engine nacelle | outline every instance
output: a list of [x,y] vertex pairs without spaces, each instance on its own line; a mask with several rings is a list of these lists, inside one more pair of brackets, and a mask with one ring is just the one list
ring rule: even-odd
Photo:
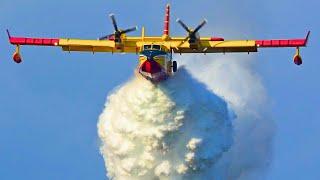
[[22,59],[20,53],[16,52],[13,54],[13,58],[14,62],[19,63],[23,62],[22,61]]
[[295,64],[297,65],[301,65],[302,63],[302,59],[300,55],[298,54],[296,54],[293,59]]

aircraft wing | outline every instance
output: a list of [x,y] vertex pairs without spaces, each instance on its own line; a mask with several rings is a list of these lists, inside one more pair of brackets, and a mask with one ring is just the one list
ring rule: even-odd
[[305,38],[293,39],[288,39],[254,40],[225,40],[222,38],[209,37],[207,38],[200,38],[198,44],[198,48],[192,49],[188,41],[185,41],[185,38],[173,38],[170,40],[170,44],[168,44],[173,50],[176,53],[220,53],[243,52],[257,52],[259,48],[265,48],[288,47],[302,47],[306,46],[310,32],[310,30]]
[[9,36],[9,40],[11,44],[21,46],[19,45],[48,46],[56,46],[61,47],[65,51],[74,51],[97,52],[114,52],[114,53],[118,52],[123,53],[123,52],[128,53],[137,53],[139,49],[140,48],[136,45],[138,40],[134,39],[128,40],[123,43],[121,47],[117,47],[115,42],[112,40],[91,40],[73,39],[69,39],[47,38],[37,38],[17,37],[13,37]]
[[98,52],[127,53],[138,53],[140,48],[137,45],[138,40],[128,40],[124,41],[119,45],[118,45],[112,40],[91,40],[71,39],[60,39],[59,43],[59,47],[60,45],[64,51],[77,51],[94,52]]
[[70,51],[92,52],[92,53],[99,52],[124,53],[134,53],[138,54],[141,50],[144,44],[157,44],[166,47],[167,51],[172,51],[175,53],[217,53],[248,52],[257,52],[259,48],[291,47],[297,48],[296,54],[294,57],[296,63],[301,65],[301,58],[299,52],[299,47],[306,47],[310,31],[305,38],[295,39],[254,40],[224,40],[223,38],[213,37],[199,38],[196,43],[190,44],[186,38],[182,37],[170,37],[164,38],[160,36],[150,37],[145,37],[143,32],[141,37],[123,37],[121,43],[118,43],[112,38],[100,40],[67,39],[49,38],[39,38],[17,37],[12,37],[8,31],[9,41],[10,43],[18,47],[13,55],[14,62],[20,63],[22,59],[20,53],[20,46],[24,45],[43,46],[53,46],[62,47],[62,50],[72,52]]
[[209,37],[200,38],[197,44],[198,48],[191,48],[189,43],[184,37],[172,37],[166,41],[160,37],[130,37],[124,38],[122,44],[116,44],[113,39],[103,40],[64,39],[52,38],[38,38],[16,37],[11,37],[8,32],[10,43],[14,45],[54,46],[59,46],[65,51],[77,51],[94,52],[131,53],[138,53],[141,47],[144,43],[148,43],[164,45],[167,49],[171,49],[176,53],[220,53],[243,52],[257,52],[258,48],[287,47],[302,47],[306,46],[310,32],[308,32],[306,38],[298,39],[258,40],[224,40],[223,38]]

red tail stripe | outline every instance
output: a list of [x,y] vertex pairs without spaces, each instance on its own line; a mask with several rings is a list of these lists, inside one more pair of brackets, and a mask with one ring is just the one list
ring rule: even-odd
[[164,29],[163,34],[165,35],[169,35],[169,25],[170,21],[169,23],[170,19],[170,6],[168,5],[167,4],[165,17],[164,24]]

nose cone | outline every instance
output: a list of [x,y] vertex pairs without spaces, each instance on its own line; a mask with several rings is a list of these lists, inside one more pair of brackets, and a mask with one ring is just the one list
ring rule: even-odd
[[160,72],[161,72],[161,67],[156,61],[152,60],[148,60],[144,62],[141,66],[141,71],[148,73],[153,74]]
[[162,66],[155,61],[150,59],[148,59],[141,65],[139,69],[139,73],[148,80],[149,80],[154,83],[157,83],[161,81],[166,79],[168,76],[168,75],[162,68]]

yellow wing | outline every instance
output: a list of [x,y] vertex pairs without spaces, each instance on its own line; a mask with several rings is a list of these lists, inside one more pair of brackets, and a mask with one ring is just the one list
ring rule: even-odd
[[130,53],[138,53],[142,50],[142,46],[146,44],[155,44],[163,46],[168,51],[172,50],[176,53],[213,53],[236,52],[256,52],[257,50],[256,42],[254,40],[250,40],[220,41],[212,40],[212,38],[201,38],[198,44],[197,48],[190,48],[190,45],[188,41],[183,41],[186,39],[182,37],[174,37],[169,39],[165,39],[160,36],[153,37],[127,37],[123,39],[121,44],[117,44],[112,40],[92,40],[70,39],[59,39],[59,46],[62,46],[63,51],[76,51],[95,52]]
[[64,51],[78,51],[93,52],[132,53],[139,53],[142,49],[143,45],[148,44],[154,44],[161,45],[165,51],[170,52],[171,50],[176,53],[219,53],[242,52],[257,52],[257,48],[278,47],[301,47],[306,46],[310,32],[309,32],[305,39],[293,39],[271,40],[225,40],[222,38],[217,38],[211,37],[201,38],[194,43],[190,44],[184,37],[153,36],[145,37],[144,35],[137,37],[123,37],[121,43],[117,43],[113,40],[93,40],[71,39],[34,38],[16,37],[9,36],[10,43],[18,46],[23,45],[48,46],[61,46]]
[[114,41],[110,40],[91,40],[71,39],[59,39],[59,46],[61,46],[64,51],[75,51],[94,52],[102,52],[123,53],[121,52],[130,53],[138,53],[140,49],[140,46],[137,46],[137,42],[139,42],[139,38],[132,38],[124,40],[121,44],[116,44]]
[[197,42],[193,44],[189,44],[189,42],[188,41],[184,41],[185,38],[173,38],[167,43],[166,44],[172,48],[175,53],[210,53],[243,52],[257,52],[257,48],[256,44],[254,40],[228,40],[226,41],[220,38],[214,39],[216,38],[207,37],[209,38],[202,38]]
[[257,50],[256,42],[253,40],[217,41],[212,41],[212,38],[201,38],[198,44],[197,48],[190,48],[190,45],[188,41],[184,41],[185,38],[181,37],[174,37],[169,39],[165,39],[160,36],[153,37],[127,37],[123,39],[121,44],[117,44],[112,40],[92,40],[70,39],[59,39],[59,46],[62,46],[63,51],[74,51],[97,52],[128,53],[138,53],[142,50],[142,46],[146,44],[155,44],[163,46],[168,52],[172,49],[176,53],[214,53],[237,52],[256,52]]

